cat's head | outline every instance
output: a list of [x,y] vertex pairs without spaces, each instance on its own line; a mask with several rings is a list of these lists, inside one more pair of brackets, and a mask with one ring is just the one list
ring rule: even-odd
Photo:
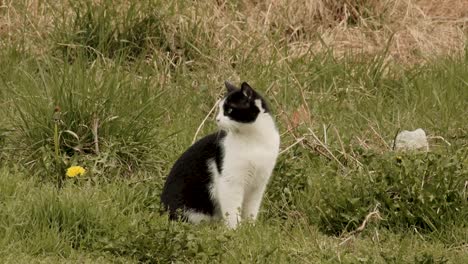
[[218,114],[216,120],[219,127],[226,130],[238,130],[250,125],[255,124],[259,117],[260,116],[269,114],[269,109],[265,101],[248,83],[244,82],[242,83],[240,89],[228,82],[224,82],[227,89],[227,95],[220,101]]

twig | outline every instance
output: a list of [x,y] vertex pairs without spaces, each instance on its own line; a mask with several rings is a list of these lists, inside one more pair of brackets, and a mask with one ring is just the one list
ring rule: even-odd
[[327,134],[327,129],[325,125],[326,124],[322,124],[324,136],[324,144],[327,145],[328,145]]
[[380,241],[380,236],[377,228],[375,228],[375,236],[374,234],[373,239],[374,243],[375,241],[379,243]]
[[451,142],[450,144],[446,139],[441,136],[431,136],[427,138],[432,139],[439,139],[441,140],[449,146],[451,146]]
[[333,154],[315,134],[312,129],[308,128],[309,131],[316,141],[328,152],[335,161],[337,161],[338,164],[342,166],[342,168],[346,168],[345,167]]
[[400,128],[399,127],[395,134],[393,142],[392,149],[394,152],[396,145],[396,140],[399,133],[400,132]]
[[343,155],[347,156],[346,155],[346,154],[344,146],[340,136],[337,129],[335,128],[337,127],[333,127],[336,135],[337,135],[337,137],[341,147]]
[[94,141],[95,153],[98,154],[100,153],[99,146],[98,130],[99,124],[99,118],[95,117],[93,120],[92,131],[94,139]]
[[192,141],[192,145],[195,142],[198,135],[200,131],[204,124],[211,114],[216,108],[221,100],[222,99],[218,99],[209,112],[205,117],[197,129]]
[[302,142],[305,138],[306,137],[302,137],[298,139],[296,139],[295,143],[292,144],[280,152],[279,155],[280,155],[287,151],[296,145]]
[[356,138],[359,142],[361,146],[367,149],[371,149],[370,148],[362,139],[360,139],[357,135]]
[[362,167],[364,165],[361,162],[351,155],[346,153],[344,146],[344,145],[336,127],[333,127],[338,139],[342,150],[342,154],[346,157],[349,157],[356,162],[358,166]]
[[370,212],[365,218],[361,225],[355,230],[350,233],[350,235],[354,235],[361,232],[365,229],[366,226],[368,221],[369,221],[371,217],[375,216],[377,219],[381,219],[381,217],[379,213],[378,208],[375,208],[374,211]]
[[266,89],[265,94],[269,94],[270,90],[274,87],[274,83],[271,83],[269,87]]
[[376,131],[372,125],[369,125],[371,129],[377,137],[381,140],[383,144],[387,149],[391,149],[380,134]]
[[318,148],[319,144],[313,145],[312,144],[307,141],[309,140],[304,140],[303,142],[312,149],[329,160],[333,160],[333,158],[329,156],[329,154],[328,153],[324,153],[321,149],[322,148]]
[[344,244],[351,239],[355,237],[353,236],[349,236],[339,244],[340,246]]
[[418,228],[414,227],[413,229],[417,235],[422,239],[420,240],[426,241],[426,240],[422,234],[418,231]]
[[264,25],[264,30],[266,31],[267,26],[269,23],[269,16],[272,5],[272,3],[270,3],[266,14],[265,16]]
[[368,214],[365,218],[361,225],[356,229],[348,234],[348,237],[342,241],[339,245],[341,245],[345,244],[345,243],[356,235],[362,232],[365,228],[367,224],[373,216],[379,220],[383,218],[380,215],[378,208],[380,204],[377,204],[373,211]]

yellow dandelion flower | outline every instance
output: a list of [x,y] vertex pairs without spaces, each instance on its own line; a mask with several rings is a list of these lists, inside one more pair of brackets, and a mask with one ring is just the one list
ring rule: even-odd
[[69,177],[74,177],[84,175],[86,171],[83,167],[79,166],[72,166],[68,168],[66,174]]

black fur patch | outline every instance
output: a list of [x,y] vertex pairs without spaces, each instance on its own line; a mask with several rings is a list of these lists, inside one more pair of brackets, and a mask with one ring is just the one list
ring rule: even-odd
[[166,180],[161,197],[161,201],[165,209],[169,211],[170,218],[174,220],[182,217],[178,212],[182,210],[188,209],[209,215],[214,215],[215,206],[210,196],[210,187],[212,184],[212,179],[208,164],[208,160],[214,160],[216,164],[218,172],[222,172],[222,161],[224,153],[221,142],[227,134],[223,130],[219,132],[209,135],[201,139],[191,146],[176,162],[171,170],[169,175]]

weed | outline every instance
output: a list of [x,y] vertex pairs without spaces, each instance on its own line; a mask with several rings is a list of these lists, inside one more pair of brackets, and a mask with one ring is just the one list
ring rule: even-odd
[[[152,87],[150,83],[117,66],[103,72],[96,67],[84,68],[82,63],[77,62],[71,65],[50,63],[37,65],[35,74],[26,76],[18,71],[17,78],[10,86],[8,92],[15,95],[13,102],[15,111],[9,115],[19,133],[19,148],[24,152],[24,160],[36,173],[44,175],[57,173],[64,175],[63,168],[55,172],[53,165],[58,153],[64,166],[82,162],[100,174],[109,173],[108,169],[114,170],[123,168],[128,171],[133,171],[138,167],[142,167],[155,151],[158,143],[158,119],[164,111],[159,99],[161,92]],[[57,105],[61,108],[60,117],[54,121],[54,109]],[[25,87],[17,82],[30,78]],[[54,126],[58,131],[54,141]],[[50,73],[60,71],[59,75]]]
[[432,153],[425,155],[407,155],[399,156],[389,155],[382,157],[371,156],[366,163],[366,170],[362,172],[357,171],[349,172],[346,177],[340,176],[321,182],[319,189],[321,197],[318,207],[320,218],[320,224],[326,232],[339,233],[356,229],[368,213],[377,205],[383,219],[379,224],[388,228],[417,229],[424,232],[438,231],[448,226],[457,225],[466,226],[466,222],[459,219],[466,219],[466,198],[464,194],[465,183],[468,178],[468,171],[465,167],[466,159],[466,151],[460,151],[443,155]]

